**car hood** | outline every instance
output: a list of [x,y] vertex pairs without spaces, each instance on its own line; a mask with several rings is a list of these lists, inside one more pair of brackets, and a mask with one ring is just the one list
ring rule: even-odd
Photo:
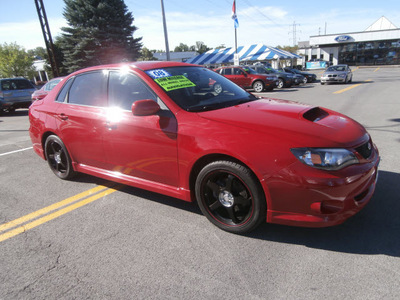
[[368,139],[365,128],[355,121],[348,117],[325,108],[315,107],[295,102],[283,100],[263,98],[255,101],[227,108],[199,113],[200,117],[238,127],[244,128],[256,133],[266,134],[274,137],[280,140],[290,142],[293,147],[352,147],[360,144],[364,142]]
[[346,74],[346,72],[344,71],[327,71],[322,74],[324,75],[333,75]]

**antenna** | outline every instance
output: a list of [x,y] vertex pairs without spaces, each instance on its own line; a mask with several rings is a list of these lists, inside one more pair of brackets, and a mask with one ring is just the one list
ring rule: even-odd
[[296,24],[295,20],[293,23],[293,25],[289,26],[294,28],[291,30],[293,37],[293,46],[296,46],[297,38],[297,31],[296,26],[300,26],[300,24]]

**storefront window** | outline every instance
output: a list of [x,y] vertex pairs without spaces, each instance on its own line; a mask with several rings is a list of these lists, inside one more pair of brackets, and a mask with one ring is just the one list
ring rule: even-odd
[[400,53],[400,40],[395,41],[386,41],[366,42],[352,43],[340,45],[339,50],[339,63],[342,63],[352,65],[371,65],[394,64],[400,64],[399,51]]

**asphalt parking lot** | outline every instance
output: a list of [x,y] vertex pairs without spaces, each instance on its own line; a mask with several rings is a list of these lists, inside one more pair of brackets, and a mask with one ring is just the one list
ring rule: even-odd
[[72,181],[61,181],[51,172],[46,163],[32,151],[28,130],[29,124],[27,110],[17,110],[15,114],[0,117],[0,299],[296,299],[400,299],[400,101],[399,96],[400,68],[372,67],[368,68],[353,68],[354,75],[352,84],[322,85],[318,82],[260,94],[268,97],[291,100],[329,108],[348,115],[365,126],[380,150],[381,159],[378,185],[373,198],[366,208],[343,224],[335,227],[314,229],[265,224],[252,233],[242,236],[227,233],[216,228],[203,216],[197,205],[126,186],[115,185],[93,177],[82,175]]

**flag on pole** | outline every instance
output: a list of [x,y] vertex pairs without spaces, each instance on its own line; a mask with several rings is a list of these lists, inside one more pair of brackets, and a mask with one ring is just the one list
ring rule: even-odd
[[235,2],[236,2],[235,0],[233,1],[232,12],[232,18],[234,21],[234,27],[237,28],[239,27],[239,24],[238,19],[236,13],[236,6]]

